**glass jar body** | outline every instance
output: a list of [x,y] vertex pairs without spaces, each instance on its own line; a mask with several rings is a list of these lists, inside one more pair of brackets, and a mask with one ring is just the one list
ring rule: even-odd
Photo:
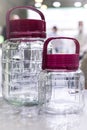
[[45,70],[41,72],[39,80],[39,96],[40,112],[43,112],[53,114],[71,114],[78,113],[83,109],[84,105],[84,80],[85,82],[84,76],[81,70],[74,71],[54,70]]
[[27,105],[31,106],[39,104],[38,103],[38,76],[40,72],[41,68],[42,58],[42,51],[43,47],[44,39],[38,38],[16,38],[8,40],[3,44],[2,51],[2,88],[2,93],[4,98],[9,102],[13,104],[20,105]]

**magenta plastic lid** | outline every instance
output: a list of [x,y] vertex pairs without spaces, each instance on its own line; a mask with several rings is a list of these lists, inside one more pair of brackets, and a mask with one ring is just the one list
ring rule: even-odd
[[[6,35],[7,33],[7,39],[13,38],[26,37],[35,37],[46,38],[46,24],[44,16],[42,13],[42,12],[35,8],[31,6],[18,6],[20,7],[16,7],[11,9],[7,12],[6,23],[7,30]],[[15,10],[17,9],[29,9],[33,11],[34,11],[40,15],[41,19],[20,19],[10,20],[10,14]]]
[[[43,55],[42,64],[42,68],[43,70],[48,69],[60,69],[73,70],[77,70],[79,66],[79,43],[76,39],[67,37],[53,37],[49,38],[45,41],[43,49]],[[76,48],[75,54],[47,54],[47,48],[48,44],[51,40],[55,40],[53,39],[64,39],[73,40],[75,44]]]

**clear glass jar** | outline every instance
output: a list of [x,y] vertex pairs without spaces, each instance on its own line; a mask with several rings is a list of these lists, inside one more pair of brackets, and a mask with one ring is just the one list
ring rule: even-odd
[[[72,38],[62,37],[59,37],[55,38],[50,38],[45,42],[43,52],[43,56],[42,69],[43,69],[39,76],[39,96],[40,112],[43,112],[53,114],[75,114],[81,112],[84,106],[84,85],[85,79],[83,73],[79,68],[79,49],[79,45],[78,41]],[[74,54],[48,54],[47,51],[47,46],[50,41],[54,39],[69,39],[74,40],[74,41],[76,44],[76,53]],[[68,60],[66,59],[68,58]],[[67,60],[67,63],[66,61]]]
[[[22,7],[17,7],[10,10],[10,13],[7,13],[7,15],[9,14],[7,21],[7,28],[8,40],[7,40],[3,43],[2,52],[2,89],[3,97],[9,102],[16,105],[24,105],[33,106],[38,104],[38,76],[40,72],[41,68],[42,58],[42,52],[44,40],[46,36],[45,31],[45,23],[43,14],[41,12],[34,8],[29,6],[29,7],[24,6]],[[40,14],[40,15],[42,19],[41,20],[27,19],[23,19],[9,20],[10,15],[10,14],[13,10],[18,9],[26,9],[26,8],[34,11]],[[35,24],[37,24],[37,27],[35,27]],[[24,26],[25,24],[26,26],[26,27]],[[39,26],[40,24],[40,28]],[[28,31],[27,29],[28,27]]]
[[60,70],[62,71],[55,70],[55,71],[47,69],[47,70],[42,71],[40,75],[39,90],[39,99],[41,106],[41,111],[52,114],[64,114],[68,113],[69,114],[78,113],[83,109],[84,105],[84,76],[81,70],[73,71],[68,71]]

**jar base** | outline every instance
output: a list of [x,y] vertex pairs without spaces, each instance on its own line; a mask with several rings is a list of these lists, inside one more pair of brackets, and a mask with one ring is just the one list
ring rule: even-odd
[[61,114],[76,114],[80,113],[83,109],[84,105],[81,106],[81,104],[75,103],[71,102],[73,103],[69,103],[69,101],[67,105],[67,103],[57,103],[59,104],[55,103],[50,103],[49,105],[45,106],[42,108],[41,109],[42,113],[51,114],[55,115],[56,114],[60,115]]
[[31,101],[28,99],[24,99],[24,101],[21,97],[20,99],[14,98],[10,97],[12,98],[4,98],[8,103],[16,106],[37,106],[38,105],[38,101]]

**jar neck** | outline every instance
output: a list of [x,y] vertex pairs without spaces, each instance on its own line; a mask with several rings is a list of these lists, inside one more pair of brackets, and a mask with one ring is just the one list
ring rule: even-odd
[[35,38],[27,38],[24,37],[20,38],[13,38],[5,40],[7,41],[12,41],[10,42],[15,41],[25,41],[23,42],[30,41],[42,41],[42,42],[46,39],[44,38],[39,38],[41,37]]
[[81,72],[81,69],[79,67],[77,70],[73,70],[63,69],[48,69],[42,70],[45,72],[66,72],[64,73],[71,72]]

